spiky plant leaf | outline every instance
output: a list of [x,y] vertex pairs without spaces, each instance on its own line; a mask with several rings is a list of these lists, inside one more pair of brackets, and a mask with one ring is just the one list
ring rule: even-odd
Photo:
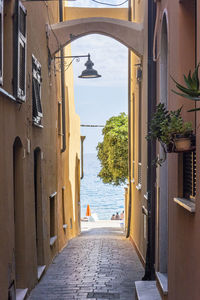
[[184,94],[177,92],[176,91],[172,89],[171,91],[176,94],[183,97],[188,99],[191,100],[196,101],[200,101],[200,97],[195,97],[187,95],[189,94]]
[[200,109],[200,108],[193,108],[195,109],[188,110],[188,112],[192,112],[199,111]]

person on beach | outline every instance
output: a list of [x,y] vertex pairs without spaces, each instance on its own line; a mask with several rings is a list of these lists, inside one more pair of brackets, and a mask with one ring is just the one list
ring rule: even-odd
[[118,212],[116,212],[116,217],[115,218],[116,220],[120,220],[120,217]]
[[124,211],[122,211],[120,215],[120,220],[123,220],[124,218]]
[[115,220],[116,218],[114,213],[111,218],[111,220]]

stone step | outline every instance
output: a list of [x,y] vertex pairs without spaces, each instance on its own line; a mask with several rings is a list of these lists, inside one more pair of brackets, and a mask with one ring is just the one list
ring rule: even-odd
[[162,300],[156,285],[156,281],[137,281],[135,282],[136,292],[136,299],[139,300]]

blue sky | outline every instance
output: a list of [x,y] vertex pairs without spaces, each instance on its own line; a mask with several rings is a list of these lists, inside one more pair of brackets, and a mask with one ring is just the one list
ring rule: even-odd
[[[81,38],[71,43],[72,55],[84,55],[90,53],[91,55],[91,59],[94,63],[94,67],[102,77],[95,79],[82,79],[78,78],[85,66],[86,59],[82,58],[79,63],[73,62],[75,97],[75,103],[76,111],[79,115],[81,120],[81,124],[96,124],[105,125],[107,119],[122,112],[127,112],[128,104],[128,52],[127,48],[115,40],[102,35],[93,34]],[[85,128],[81,127],[81,134],[86,136],[86,139],[84,143],[84,153],[95,153],[98,142],[102,140],[101,132],[102,128]],[[97,4],[89,0],[78,0],[74,2],[68,2],[70,7],[71,6],[105,7],[103,5]],[[124,1],[109,0],[101,1],[114,4],[122,3]]]

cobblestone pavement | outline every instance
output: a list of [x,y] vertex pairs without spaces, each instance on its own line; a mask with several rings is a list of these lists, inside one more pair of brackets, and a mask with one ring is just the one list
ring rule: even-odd
[[105,299],[135,300],[134,281],[141,280],[143,273],[143,268],[132,245],[125,237],[121,229],[116,227],[95,228],[83,231],[80,236],[69,241],[68,245],[64,249],[55,259],[40,282],[32,292],[28,300],[53,300],[82,299],[80,300],[88,299],[92,300],[96,299],[100,300]]

